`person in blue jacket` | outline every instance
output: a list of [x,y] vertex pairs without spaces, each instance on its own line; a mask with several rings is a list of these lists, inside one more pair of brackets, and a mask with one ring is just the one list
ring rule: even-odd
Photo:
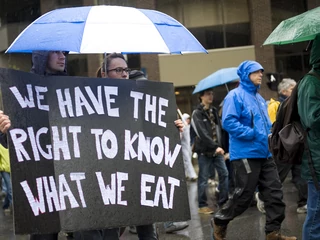
[[285,217],[285,206],[283,199],[282,185],[279,179],[275,163],[268,149],[268,135],[270,134],[271,124],[268,115],[266,102],[258,92],[261,84],[264,69],[258,62],[252,61],[244,61],[239,66],[237,72],[240,78],[240,83],[239,87],[229,92],[225,99],[223,108],[222,123],[223,127],[229,134],[229,148],[231,164],[234,171],[233,178],[235,186],[235,190],[227,202],[215,215],[211,222],[214,228],[213,236],[215,240],[219,240],[226,239],[227,230],[227,226],[230,221],[244,212],[249,207],[256,189],[258,187],[260,193],[265,202],[266,220],[265,231],[267,240],[273,240],[277,239],[286,240],[295,240],[297,237],[288,237],[281,234],[281,224]]

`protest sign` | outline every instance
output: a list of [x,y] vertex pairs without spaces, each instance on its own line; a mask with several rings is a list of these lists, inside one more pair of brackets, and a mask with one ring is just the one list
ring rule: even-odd
[[181,221],[190,219],[189,206],[178,130],[174,124],[176,117],[176,106],[173,85],[168,83],[114,79],[55,76],[43,76],[7,69],[0,69],[0,80],[4,111],[11,118],[11,127],[7,134],[9,147],[12,176],[15,228],[15,234],[45,233],[109,228],[123,226],[148,224],[165,221]]

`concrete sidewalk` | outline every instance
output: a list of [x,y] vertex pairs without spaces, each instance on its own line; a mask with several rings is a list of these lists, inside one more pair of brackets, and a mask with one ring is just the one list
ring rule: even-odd
[[[198,215],[197,198],[197,182],[188,182],[189,199],[191,214],[191,220],[188,221],[189,227],[173,234],[166,234],[164,231],[163,224],[158,223],[157,225],[160,235],[160,240],[207,240],[212,239],[212,229],[210,225],[210,220],[212,215]],[[229,224],[227,238],[231,240],[265,240],[264,226],[265,222],[265,215],[259,212],[256,207],[250,207],[245,213],[238,217]],[[283,230],[286,235],[294,235],[301,239],[302,231],[302,227],[306,214],[297,214],[296,209],[297,191],[288,178],[284,184],[284,199],[287,206],[286,209],[286,218],[283,223]],[[13,220],[12,216],[5,216],[0,209],[0,240],[28,240],[29,236],[23,235],[15,236],[13,232]],[[138,240],[137,235],[131,234],[127,228],[121,239],[123,240]],[[214,194],[214,187],[210,187],[209,192],[210,200],[210,204],[213,208],[215,199]],[[66,239],[63,234],[60,234],[59,240]]]

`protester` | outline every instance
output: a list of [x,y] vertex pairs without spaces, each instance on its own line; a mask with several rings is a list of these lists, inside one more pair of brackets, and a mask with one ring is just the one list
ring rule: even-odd
[[182,116],[185,123],[183,130],[184,131],[180,134],[181,138],[182,155],[184,163],[185,173],[186,178],[187,180],[196,181],[198,177],[196,173],[192,164],[192,152],[191,148],[190,131],[190,115],[186,113],[185,112]]
[[296,84],[296,83],[293,79],[287,78],[285,78],[279,83],[278,88],[278,92],[279,96],[278,101],[274,99],[271,98],[269,103],[268,106],[268,112],[270,119],[271,123],[274,123],[276,119],[276,115],[280,104],[288,97],[291,95],[293,87],[294,88]]
[[3,203],[3,209],[5,214],[10,214],[11,212],[12,198],[12,190],[10,174],[10,165],[9,152],[7,147],[7,143],[5,142],[3,137],[0,136],[0,171],[2,178],[3,188],[5,193],[5,197]]
[[266,222],[265,231],[267,240],[295,240],[297,237],[288,237],[283,235],[280,231],[282,222],[285,217],[285,203],[282,201],[283,197],[282,186],[277,172],[275,163],[268,149],[268,134],[270,133],[271,125],[268,115],[265,101],[258,92],[261,84],[264,69],[258,62],[252,61],[245,61],[240,64],[237,72],[240,78],[240,86],[230,92],[225,99],[222,118],[223,124],[223,128],[229,133],[230,153],[230,159],[232,163],[235,190],[227,202],[215,215],[211,222],[214,229],[213,235],[215,240],[219,240],[226,239],[227,231],[227,227],[230,221],[244,212],[250,205],[257,186],[265,202],[266,218]]
[[213,210],[208,205],[206,192],[209,178],[213,174],[209,171],[212,169],[211,164],[217,170],[219,179],[219,187],[220,191],[219,195],[218,204],[220,207],[228,198],[228,172],[224,160],[224,151],[221,147],[221,126],[219,117],[216,109],[211,106],[213,99],[213,91],[210,89],[200,92],[199,99],[201,102],[192,114],[192,131],[196,132],[195,144],[194,148],[198,155],[199,172],[198,177],[198,205],[199,207],[198,212],[202,214],[212,214]]
[[[58,51],[36,51],[32,53],[32,61],[33,67],[32,65],[31,73],[48,76],[48,75],[55,76],[62,76],[67,75],[66,62],[66,52]],[[0,131],[3,133],[1,142],[4,142],[6,145],[7,139],[6,134],[11,125],[10,118],[1,111],[0,110]],[[51,234],[33,234],[30,236],[30,240],[58,240],[58,233],[53,233]]]
[[[280,180],[283,184],[291,169],[292,177],[292,181],[297,189],[298,191],[297,213],[307,213],[307,182],[301,178],[301,165],[283,164],[276,161],[277,168]],[[278,88],[278,92],[279,96],[278,101],[271,99],[268,105],[268,112],[271,122],[271,123],[275,122],[278,109],[280,105],[285,99],[291,95],[292,89],[296,86],[296,82],[292,79],[286,78],[279,83]],[[260,212],[265,213],[264,203],[258,192],[255,194],[257,202],[257,207]]]
[[[317,179],[320,180],[320,125],[320,77],[318,77],[320,74],[320,35],[317,35],[313,42],[310,54],[310,65],[312,65],[312,72],[317,76],[305,75],[298,87],[298,96],[297,103],[300,120],[304,129],[308,131],[307,138],[309,148],[312,158],[313,165]],[[305,152],[303,158],[301,167],[302,177],[308,181],[308,190],[307,213],[303,227],[303,240],[313,240],[320,239],[320,210],[319,206],[320,200],[320,191],[315,187],[315,183],[313,182],[308,163],[308,156]]]

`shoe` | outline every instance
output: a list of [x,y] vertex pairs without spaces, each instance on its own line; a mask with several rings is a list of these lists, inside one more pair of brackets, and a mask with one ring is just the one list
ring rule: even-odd
[[11,209],[9,208],[5,209],[3,209],[4,215],[7,216],[11,215]]
[[135,226],[130,226],[129,228],[129,232],[133,234],[137,234],[137,230]]
[[297,240],[297,238],[292,236],[292,237],[285,236],[280,233],[279,231],[276,231],[272,232],[268,234],[267,233],[266,240]]
[[165,228],[165,232],[167,233],[171,233],[182,230],[188,227],[189,226],[187,222],[172,222],[172,224],[171,224],[167,227]]
[[198,211],[200,214],[213,214],[214,212],[214,210],[208,207],[201,207],[203,208],[199,208]]
[[64,235],[66,238],[68,240],[74,239],[73,233],[71,232],[65,232]]
[[307,204],[303,206],[297,208],[297,213],[301,214],[306,213],[307,213]]
[[226,240],[227,229],[227,225],[220,225],[222,226],[217,225],[214,223],[214,219],[211,219],[211,225],[213,229],[213,239],[216,240]]
[[192,178],[190,178],[191,183],[192,182],[196,182],[198,178],[196,177]]
[[260,193],[256,192],[255,196],[257,203],[257,207],[260,212],[264,214],[265,214],[264,203],[261,199],[260,201],[259,194]]
[[215,186],[215,181],[211,179],[208,179],[208,185]]

